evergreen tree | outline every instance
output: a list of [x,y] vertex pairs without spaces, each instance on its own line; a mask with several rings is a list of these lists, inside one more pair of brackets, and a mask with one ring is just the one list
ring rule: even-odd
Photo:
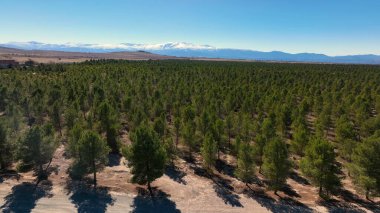
[[212,133],[215,143],[216,141],[217,155],[218,160],[220,157],[220,153],[221,151],[224,147],[223,133],[224,128],[224,124],[222,120],[221,119],[217,119],[212,127]]
[[288,159],[288,154],[286,144],[278,138],[274,138],[264,147],[263,164],[263,172],[264,176],[269,182],[269,188],[274,190],[275,194],[277,194],[277,191],[284,186],[289,173],[290,167],[290,163]]
[[180,130],[180,126],[181,122],[179,118],[177,116],[174,121],[175,133],[175,143],[176,149],[177,149],[179,141]]
[[255,175],[255,170],[254,155],[252,147],[249,143],[243,143],[239,145],[239,150],[237,158],[237,168],[235,172],[235,175],[246,184],[250,183],[253,179]]
[[372,137],[367,139],[356,148],[353,153],[352,162],[350,169],[352,172],[354,183],[358,185],[365,193],[367,200],[371,194],[377,195],[380,194],[380,149],[380,137]]
[[215,166],[217,150],[217,144],[213,137],[211,133],[207,133],[202,145],[201,149],[201,153],[203,158],[203,165],[207,171],[211,172],[213,166]]
[[56,147],[56,145],[50,135],[43,131],[41,129],[39,126],[34,126],[29,130],[24,139],[22,139],[18,145],[18,159],[20,159],[23,165],[28,166],[28,165],[33,166],[36,168],[39,179],[45,178],[45,172],[43,168],[43,165],[51,161]]
[[187,146],[189,150],[188,153],[190,159],[192,156],[192,152],[195,147],[195,137],[194,139],[195,132],[194,125],[193,127],[192,122],[186,122],[182,131],[182,136],[184,140],[184,141]]
[[113,153],[119,153],[119,145],[117,141],[117,127],[118,127],[115,110],[112,107],[106,100],[99,105],[98,110],[98,115],[100,122],[100,127],[103,132],[106,132],[107,143]]
[[61,118],[61,114],[60,103],[59,105],[58,101],[55,101],[53,105],[51,118],[54,126],[59,132],[62,137],[62,129]]
[[230,150],[231,148],[231,140],[232,136],[233,124],[233,114],[231,113],[229,113],[226,119],[226,128],[228,139],[228,146]]
[[296,129],[294,134],[293,136],[293,140],[291,143],[291,148],[294,153],[299,155],[302,156],[303,156],[304,152],[309,140],[309,137],[307,131],[304,127],[301,126]]
[[106,143],[101,139],[100,135],[93,131],[88,130],[83,132],[78,142],[78,149],[80,158],[79,161],[88,168],[82,168],[87,171],[93,173],[94,183],[94,187],[98,186],[97,185],[97,180],[96,175],[97,171],[107,164],[109,148],[108,148]]
[[301,171],[315,183],[319,188],[319,194],[322,195],[324,190],[327,194],[336,188],[340,186],[340,180],[336,174],[338,170],[335,160],[335,155],[333,146],[327,141],[321,138],[315,138],[310,141],[310,143],[306,149],[305,156],[301,161],[300,165]]
[[124,153],[128,160],[128,164],[131,168],[132,178],[132,183],[143,184],[147,184],[151,196],[153,195],[151,187],[151,182],[163,175],[165,165],[166,161],[166,153],[164,149],[161,144],[157,135],[153,130],[143,126],[138,128],[132,136],[132,145]]
[[8,140],[6,130],[3,124],[0,123],[0,170],[2,170],[6,169],[9,164],[11,163],[12,159],[12,149],[11,145]]

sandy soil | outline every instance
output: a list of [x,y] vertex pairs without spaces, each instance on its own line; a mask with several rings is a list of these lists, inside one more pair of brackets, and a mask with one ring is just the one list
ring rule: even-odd
[[[39,212],[43,213],[54,212],[165,212],[270,212],[329,212],[339,211],[370,212],[370,208],[366,209],[366,203],[357,204],[342,202],[338,202],[333,206],[318,202],[317,189],[308,184],[309,183],[295,172],[288,181],[290,188],[277,196],[270,192],[264,190],[264,183],[260,181],[250,185],[250,190],[242,183],[233,177],[231,165],[235,163],[231,156],[223,155],[217,166],[218,171],[212,176],[208,175],[201,167],[199,161],[199,156],[195,156],[195,162],[187,162],[179,158],[175,163],[176,167],[171,167],[166,170],[165,175],[154,182],[156,198],[150,199],[144,186],[140,186],[130,183],[130,176],[129,169],[125,165],[125,160],[116,156],[110,157],[110,165],[98,174],[99,186],[96,192],[90,187],[90,182],[72,182],[66,173],[71,160],[64,157],[64,146],[60,146],[57,150],[51,166],[51,173],[48,180],[42,182],[35,188],[33,172],[21,173],[19,179],[14,175],[3,176],[0,185],[0,207],[3,212]],[[371,210],[380,212],[379,208]],[[342,200],[339,196],[336,200]],[[351,184],[346,181],[345,185]],[[258,174],[259,180],[262,177]],[[354,190],[350,188],[346,190]]]

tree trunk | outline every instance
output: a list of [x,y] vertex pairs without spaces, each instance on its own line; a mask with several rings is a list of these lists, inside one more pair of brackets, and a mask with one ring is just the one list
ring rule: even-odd
[[62,127],[60,121],[59,123],[59,128],[60,136],[62,136]]
[[95,161],[93,161],[93,167],[94,175],[93,173],[94,179],[94,188],[98,187],[97,186],[96,170],[96,168]]
[[231,135],[229,130],[228,137],[228,147],[230,151],[231,149]]
[[369,189],[367,187],[366,192],[366,194],[365,195],[367,200],[371,200],[369,198]]
[[179,137],[177,132],[176,134],[176,142],[174,143],[176,143],[175,147],[176,145],[176,151],[178,146],[179,141]]
[[322,193],[322,185],[320,183],[319,190],[319,195],[323,194]]
[[151,197],[153,197],[153,194],[151,186],[149,180],[147,184],[149,192]]

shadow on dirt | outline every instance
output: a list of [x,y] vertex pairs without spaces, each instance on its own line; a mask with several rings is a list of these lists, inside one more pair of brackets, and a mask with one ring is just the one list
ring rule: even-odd
[[85,182],[81,181],[75,181],[73,182],[69,182],[67,186],[67,190],[68,190],[67,194],[70,195],[69,200],[74,204],[78,211],[78,213],[85,213],[89,212],[94,213],[102,213],[106,212],[108,205],[113,205],[115,200],[109,193],[109,189],[105,187],[98,187],[95,189],[89,184]]
[[174,181],[179,183],[182,184],[186,185],[187,183],[184,179],[184,177],[187,175],[177,167],[174,165],[170,165],[172,166],[168,166],[165,170],[165,173],[168,177]]
[[176,208],[176,206],[175,202],[171,201],[169,198],[170,196],[164,192],[153,187],[154,191],[154,197],[150,196],[148,191],[144,189],[139,187],[138,190],[138,195],[134,198],[133,203],[131,207],[133,208],[132,212],[135,213],[165,212],[166,213],[178,213],[181,211]]
[[223,200],[225,204],[235,207],[243,207],[243,206],[239,200],[240,200],[240,196],[234,192],[234,188],[231,185],[231,180],[227,179],[224,178],[219,175],[215,174],[211,175],[203,168],[195,165],[191,165],[190,168],[193,169],[194,173],[196,175],[210,179],[213,181],[213,188],[216,193],[217,196],[219,197]]
[[255,191],[251,189],[247,188],[248,189],[245,189],[243,193],[247,195],[248,197],[253,199],[259,203],[260,205],[273,212],[285,213],[292,212],[297,212],[301,213],[308,212],[314,212],[310,208],[303,204],[298,201],[288,197],[284,198],[280,198],[279,202],[268,196],[263,192],[265,191]]
[[51,197],[54,195],[51,193],[52,185],[51,181],[45,180],[40,182],[38,186],[34,183],[24,182],[20,184],[13,187],[11,193],[4,198],[5,202],[3,206],[0,207],[3,211],[5,213],[17,212],[28,213],[32,211],[35,207],[38,200],[44,197]]
[[216,170],[217,170],[221,173],[225,174],[231,177],[235,177],[234,173],[235,171],[235,167],[226,163],[225,161],[219,159],[218,161],[217,159],[215,166]]
[[120,154],[116,154],[112,153],[108,155],[108,165],[109,167],[118,166],[120,165],[121,159],[122,156]]
[[329,213],[339,213],[343,212],[348,213],[364,213],[365,211],[361,209],[360,209],[351,203],[344,202],[340,202],[340,201],[333,199],[329,199],[331,200],[323,200],[316,202],[320,205],[325,206],[328,210]]
[[281,191],[285,193],[287,195],[291,197],[295,197],[300,198],[301,196],[293,189],[287,184],[279,191]]
[[243,206],[240,202],[240,196],[235,193],[234,194],[234,189],[231,185],[231,181],[227,179],[224,179],[224,178],[217,175],[214,175],[212,178],[214,185],[213,187],[218,197],[219,197],[223,199],[224,203],[230,205],[234,207],[243,207]]
[[303,177],[302,177],[297,173],[293,171],[292,171],[289,176],[292,179],[298,183],[304,185],[310,185],[310,182],[306,179]]
[[344,201],[331,200],[325,201],[320,201],[319,203],[329,209],[330,212],[364,212],[363,210],[359,209],[355,206],[352,204],[357,204],[357,205],[373,212],[380,212],[380,205],[374,202],[366,200],[363,199],[349,191],[345,189],[341,188],[338,192],[339,197],[341,197]]
[[0,171],[0,183],[1,183],[8,179],[14,179],[18,181],[20,180],[21,176],[17,171],[13,170],[4,170],[6,171],[2,170],[4,171]]

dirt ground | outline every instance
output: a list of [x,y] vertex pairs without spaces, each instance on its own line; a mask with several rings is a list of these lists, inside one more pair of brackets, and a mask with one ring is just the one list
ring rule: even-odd
[[[308,181],[295,172],[288,181],[289,187],[277,195],[265,190],[265,184],[259,174],[256,182],[248,187],[233,177],[233,167],[235,159],[227,155],[222,156],[216,167],[215,175],[210,176],[202,168],[199,161],[199,156],[194,156],[195,160],[191,163],[181,159],[177,159],[175,165],[167,169],[164,176],[153,182],[155,198],[151,199],[144,186],[140,186],[130,183],[130,173],[128,168],[125,164],[125,159],[111,155],[109,164],[103,171],[98,174],[98,188],[95,192],[90,185],[90,179],[86,182],[71,182],[67,172],[71,160],[65,157],[64,147],[62,144],[57,150],[51,165],[51,173],[48,180],[41,182],[36,188],[32,172],[22,173],[17,177],[16,173],[2,176],[0,180],[0,209],[4,212],[38,212],[42,213],[57,212],[170,212],[281,212],[380,212],[380,205],[370,203],[361,198],[355,196],[352,192],[353,188],[346,187],[346,194],[347,203],[342,197],[334,197],[335,201],[328,203],[319,201],[316,188],[311,186]],[[351,186],[350,181],[344,180],[344,185]]]

